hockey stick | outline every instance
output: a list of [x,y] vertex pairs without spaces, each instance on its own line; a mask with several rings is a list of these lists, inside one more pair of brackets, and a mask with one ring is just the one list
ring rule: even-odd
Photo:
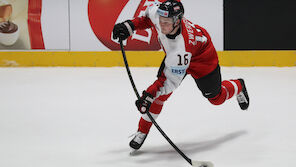
[[[151,115],[149,111],[146,113],[154,125],[159,131],[162,135],[170,144],[190,165],[196,167],[213,167],[213,165],[211,162],[205,161],[194,161],[192,160],[183,153],[170,139],[160,127]],[[140,99],[140,97],[134,82],[131,74],[127,60],[124,49],[123,44],[121,39],[119,40],[120,42],[121,50],[123,57],[126,69],[131,83],[134,91],[138,99]]]

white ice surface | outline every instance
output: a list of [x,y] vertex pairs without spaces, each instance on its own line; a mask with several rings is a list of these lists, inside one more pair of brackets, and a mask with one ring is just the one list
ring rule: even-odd
[[[136,131],[140,115],[133,104],[136,98],[124,68],[0,68],[0,167],[167,167],[183,167],[190,166],[173,149],[160,134],[154,126],[144,145],[136,156],[130,157],[128,144],[131,139],[127,137]],[[222,79],[244,78],[250,95],[250,107],[248,111],[241,111],[234,97],[220,106],[213,106],[202,96],[191,76],[187,76],[181,85],[166,103],[157,121],[161,127],[174,142],[193,160],[201,160],[212,161],[216,167],[273,167],[277,166],[290,167],[296,167],[296,111],[295,107],[296,95],[296,68],[254,68],[222,67]],[[158,68],[132,68],[131,70],[136,84],[140,92],[153,82]]]

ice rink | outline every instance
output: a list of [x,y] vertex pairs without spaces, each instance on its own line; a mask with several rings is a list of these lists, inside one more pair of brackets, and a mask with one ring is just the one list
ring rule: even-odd
[[[134,104],[136,98],[124,67],[110,68],[0,68],[0,167],[183,167],[190,166],[167,142],[153,126],[145,143],[136,156],[129,156],[129,136],[136,132],[140,116]],[[160,126],[177,146],[193,160],[199,160],[212,161],[216,167],[296,167],[296,111],[295,107],[296,95],[296,68],[256,67],[249,68],[229,67],[221,67],[222,79],[244,78],[246,83],[250,98],[250,106],[248,111],[241,111],[235,97],[220,106],[213,106],[202,96],[191,76],[187,76],[183,82],[166,103],[157,121]],[[139,92],[148,87],[155,79],[158,68],[130,68]]]

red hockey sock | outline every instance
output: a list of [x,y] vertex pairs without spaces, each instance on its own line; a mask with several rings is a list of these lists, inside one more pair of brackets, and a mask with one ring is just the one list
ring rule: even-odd
[[138,131],[142,132],[143,133],[148,134],[150,129],[152,125],[152,122],[149,122],[142,118],[141,118],[139,122],[139,126]]
[[[150,129],[152,125],[152,123],[150,119],[147,114],[143,114],[139,122],[139,129],[137,129],[143,133],[148,134]],[[150,111],[151,116],[155,119],[157,118],[160,113],[163,106],[163,104],[160,105],[155,103],[154,101],[151,105],[150,109],[149,113]]]
[[[150,111],[149,111],[152,117],[155,119],[157,118],[161,111],[164,103],[169,97],[172,94],[161,96],[158,98],[151,104]],[[139,122],[139,126],[138,131],[142,132],[143,133],[148,134],[150,129],[152,125],[152,123],[150,119],[147,114],[143,114]]]
[[229,99],[235,95],[237,95],[242,89],[242,88],[241,84],[239,80],[229,80],[231,81],[226,80],[222,82],[221,89],[220,93],[215,97],[208,100],[213,104],[216,105],[220,105],[224,103],[227,99]]

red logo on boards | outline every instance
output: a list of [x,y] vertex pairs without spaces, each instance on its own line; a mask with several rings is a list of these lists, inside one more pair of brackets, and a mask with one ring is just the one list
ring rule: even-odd
[[[118,43],[112,39],[112,31],[115,24],[137,16],[141,15],[145,12],[146,8],[156,1],[164,2],[161,0],[119,0],[121,1],[115,0],[89,0],[88,7],[88,14],[91,27],[97,38],[107,47],[112,50],[120,50],[120,47]],[[138,30],[132,35],[134,36],[127,38],[125,50],[159,50],[160,46],[157,39],[157,34],[155,29],[148,29],[144,30]]]

